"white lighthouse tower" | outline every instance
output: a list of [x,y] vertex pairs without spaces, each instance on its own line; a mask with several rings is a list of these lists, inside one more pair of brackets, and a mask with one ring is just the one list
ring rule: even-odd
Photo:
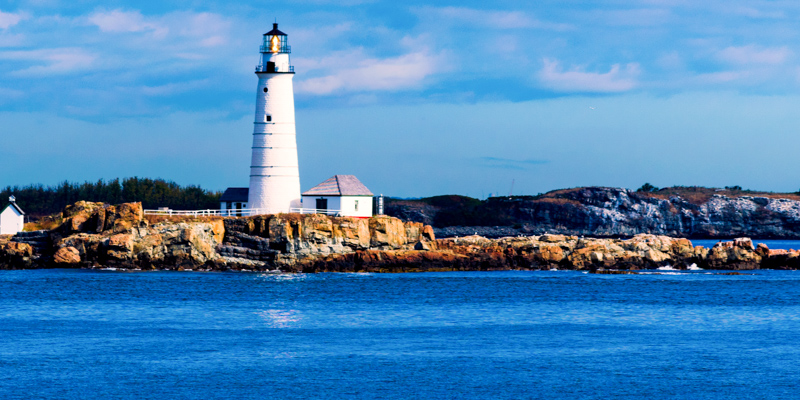
[[290,64],[290,47],[287,41],[287,35],[279,30],[276,22],[272,30],[263,35],[263,43],[260,49],[261,56],[260,63],[255,70],[258,80],[248,200],[248,208],[259,209],[259,214],[289,213],[291,208],[299,208],[301,199],[296,138],[293,87],[294,68]]

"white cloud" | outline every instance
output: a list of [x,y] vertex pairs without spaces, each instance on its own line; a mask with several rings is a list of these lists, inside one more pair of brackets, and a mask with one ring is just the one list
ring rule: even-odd
[[0,47],[13,47],[22,45],[25,41],[26,37],[22,34],[10,34],[6,32],[0,32]]
[[16,99],[23,97],[25,93],[19,90],[0,87],[0,105]]
[[219,46],[229,43],[228,34],[232,24],[225,18],[217,14],[204,12],[200,13],[190,12],[175,12],[156,17],[143,16],[140,11],[131,11],[114,10],[95,12],[88,17],[89,23],[98,27],[102,32],[117,33],[145,33],[158,40],[181,38],[190,39],[193,43],[186,43],[190,47],[212,47]]
[[567,24],[550,23],[538,20],[523,12],[519,11],[495,11],[483,10],[461,7],[444,7],[440,8],[430,7],[424,7],[418,10],[418,14],[425,16],[432,16],[437,20],[441,21],[443,19],[475,26],[478,27],[487,27],[499,29],[540,28],[545,29],[564,30],[573,28]]
[[721,84],[736,81],[750,77],[753,73],[746,71],[721,71],[717,72],[707,73],[696,75],[693,80],[697,83],[710,84]]
[[[314,69],[336,71],[328,75],[307,79],[298,83],[297,90],[302,92],[320,95],[328,95],[338,91],[354,92],[361,91],[387,91],[402,90],[420,86],[426,78],[438,71],[441,63],[441,56],[432,55],[427,52],[415,52],[396,57],[383,59],[373,58],[364,58],[360,51],[345,54],[339,53],[314,62],[310,60],[299,63],[309,69]],[[360,61],[351,62],[352,68],[347,68],[341,61],[345,59],[356,60]]]
[[787,47],[771,48],[763,48],[753,45],[748,45],[739,47],[729,47],[720,51],[717,55],[721,60],[736,64],[782,64],[788,57],[791,53]]
[[630,90],[637,86],[636,78],[640,73],[639,63],[629,63],[623,67],[615,63],[607,73],[587,72],[577,67],[566,71],[562,69],[558,61],[545,59],[543,68],[538,74],[538,78],[543,85],[551,89],[564,92],[622,92]]
[[204,79],[198,80],[176,83],[172,83],[158,86],[144,86],[140,88],[141,93],[148,96],[163,96],[183,93],[207,87],[210,81],[209,79]]
[[24,61],[43,62],[47,65],[36,65],[11,72],[11,75],[22,76],[40,75],[42,76],[64,74],[89,69],[94,66],[94,62],[97,57],[93,54],[89,53],[82,49],[78,48],[58,48],[54,49],[29,50],[0,52],[0,59]]
[[653,26],[665,24],[672,18],[672,13],[669,9],[655,8],[645,8],[641,9],[613,10],[591,10],[592,15],[609,25],[626,26]]
[[101,31],[114,33],[152,31],[158,36],[164,36],[168,31],[168,29],[153,22],[145,20],[144,16],[138,11],[129,11],[113,10],[105,12],[96,12],[87,17],[90,23],[97,26]]
[[785,13],[781,10],[775,11],[763,11],[755,8],[749,7],[737,7],[731,9],[730,12],[734,14],[752,18],[778,19],[782,19],[786,17]]
[[7,13],[0,10],[0,29],[4,30],[9,28],[17,24],[22,20],[27,18],[27,15],[22,13]]
[[228,42],[227,35],[231,27],[231,23],[226,19],[220,15],[206,12],[200,13],[195,13],[187,12],[168,15],[164,18],[163,23],[171,28],[171,31],[175,32],[179,35],[187,38],[196,39],[199,45],[205,47],[219,46]]

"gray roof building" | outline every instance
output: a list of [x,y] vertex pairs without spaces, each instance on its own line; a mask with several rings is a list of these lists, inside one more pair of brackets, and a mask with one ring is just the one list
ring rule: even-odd
[[307,191],[301,194],[304,196],[373,196],[373,193],[353,175],[335,175]]
[[248,202],[249,188],[227,188],[220,199],[221,202]]

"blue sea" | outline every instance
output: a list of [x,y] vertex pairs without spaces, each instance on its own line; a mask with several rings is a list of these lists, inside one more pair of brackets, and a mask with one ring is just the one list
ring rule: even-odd
[[321,274],[269,275],[253,273],[139,272],[72,270],[0,271],[0,399],[577,399],[800,399],[800,271],[758,271],[737,276],[716,275],[716,271],[662,271],[641,275],[593,275],[575,271],[507,272],[460,272],[408,274]]

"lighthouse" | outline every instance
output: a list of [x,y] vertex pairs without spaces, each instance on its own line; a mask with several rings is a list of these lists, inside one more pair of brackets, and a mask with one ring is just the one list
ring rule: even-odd
[[263,42],[260,48],[260,62],[255,70],[258,80],[250,173],[250,179],[247,207],[261,214],[289,213],[291,208],[299,208],[301,200],[295,122],[293,87],[294,68],[290,63],[290,49],[286,34],[280,31],[276,22],[271,30],[263,35]]

